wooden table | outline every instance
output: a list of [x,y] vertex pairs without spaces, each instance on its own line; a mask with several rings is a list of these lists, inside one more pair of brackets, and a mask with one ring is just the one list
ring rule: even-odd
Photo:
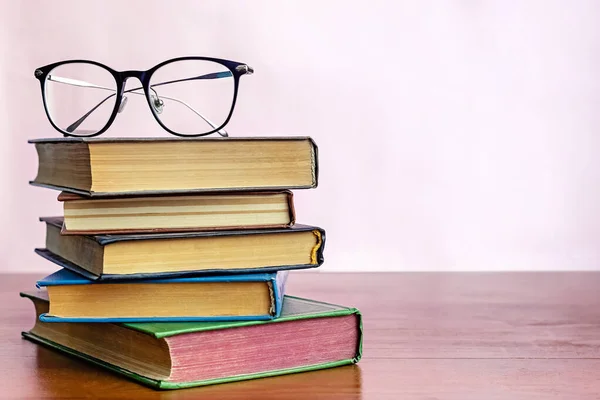
[[0,287],[2,322],[0,330],[0,373],[4,380],[0,398],[55,399],[73,399],[85,397],[120,399],[154,398],[179,399],[368,399],[573,399],[600,398],[600,273],[425,273],[333,274],[296,272],[291,275],[288,293],[356,307],[363,312],[365,329],[364,358],[358,365],[301,374],[177,391],[155,391],[100,369],[21,339],[20,332],[33,326],[33,307],[27,300],[17,297],[20,290],[31,289],[39,275],[2,275]]

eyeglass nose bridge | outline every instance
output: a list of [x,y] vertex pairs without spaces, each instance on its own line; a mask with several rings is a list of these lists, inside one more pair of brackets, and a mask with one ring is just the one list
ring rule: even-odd
[[146,84],[145,80],[147,75],[145,71],[131,70],[127,70],[129,71],[124,71],[118,72],[120,80],[121,80],[122,84],[120,91],[120,95],[123,96],[127,85],[127,81],[131,78],[135,78],[135,79],[139,80],[144,88]]
[[123,82],[130,78],[136,78],[142,82],[145,80],[147,73],[146,71],[132,70],[130,70],[126,71],[118,72]]
[[140,81],[141,85],[140,89],[145,88],[147,84],[144,80],[146,79],[147,73],[144,71],[133,70],[124,71],[118,72],[121,82],[120,93],[121,102],[118,107],[117,113],[121,113],[125,106],[127,101],[126,94],[129,91],[126,91],[127,83],[130,78],[134,78]]

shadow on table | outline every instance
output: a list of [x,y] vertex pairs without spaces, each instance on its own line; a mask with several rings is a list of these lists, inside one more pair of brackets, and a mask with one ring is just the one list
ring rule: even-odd
[[253,380],[181,390],[161,392],[161,400],[184,400],[200,398],[205,399],[259,399],[263,400],[274,399],[329,399],[360,400],[362,396],[362,387],[361,370],[357,364],[329,369]]

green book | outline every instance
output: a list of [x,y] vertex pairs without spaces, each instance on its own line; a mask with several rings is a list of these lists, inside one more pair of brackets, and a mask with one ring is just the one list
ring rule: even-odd
[[[161,323],[45,323],[36,318],[36,326],[22,335],[27,339],[104,367],[149,386],[160,389],[173,389],[237,381],[334,367],[358,362],[362,353],[362,322],[360,312],[356,309],[285,295],[281,317],[275,320],[261,321]],[[20,293],[33,301],[38,316],[48,311],[48,300],[46,291]]]

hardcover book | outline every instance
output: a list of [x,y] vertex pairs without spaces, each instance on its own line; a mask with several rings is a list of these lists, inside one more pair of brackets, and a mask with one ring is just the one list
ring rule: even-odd
[[295,220],[292,191],[278,191],[276,192],[229,192],[188,195],[170,195],[105,198],[90,198],[64,192],[59,195],[58,200],[62,202],[64,210],[64,222],[61,234],[100,234],[145,233],[247,229],[282,228],[292,226]]
[[309,137],[281,137],[277,138],[205,138],[197,139],[165,138],[111,139],[87,138],[42,139],[29,141],[35,145],[38,154],[39,164],[37,176],[30,184],[53,188],[88,196],[110,196],[130,194],[173,193],[187,193],[209,191],[266,190],[312,188],[317,186],[318,172],[317,147]]
[[201,277],[130,281],[126,282],[106,283],[93,282],[67,270],[63,269],[37,282],[37,287],[46,287],[50,302],[49,311],[39,316],[43,322],[144,322],[189,321],[251,320],[268,320],[280,316],[287,271],[273,273]]
[[[162,389],[174,389],[236,381],[328,368],[358,362],[362,352],[362,325],[360,313],[355,309],[295,297],[285,296],[281,318],[270,321],[162,323],[89,324],[46,323],[37,319],[34,328],[22,335],[27,339],[106,368],[151,387]],[[44,292],[20,293],[33,301],[38,316],[48,312],[48,301]]]
[[46,249],[36,249],[37,254],[63,267],[83,275],[90,279],[108,280],[113,279],[130,279],[187,276],[202,274],[217,274],[263,272],[318,267],[323,263],[325,232],[320,228],[297,224],[289,228],[252,230],[231,230],[179,233],[134,234],[87,236],[79,235],[60,235],[64,220],[60,217],[41,218],[47,225]]

